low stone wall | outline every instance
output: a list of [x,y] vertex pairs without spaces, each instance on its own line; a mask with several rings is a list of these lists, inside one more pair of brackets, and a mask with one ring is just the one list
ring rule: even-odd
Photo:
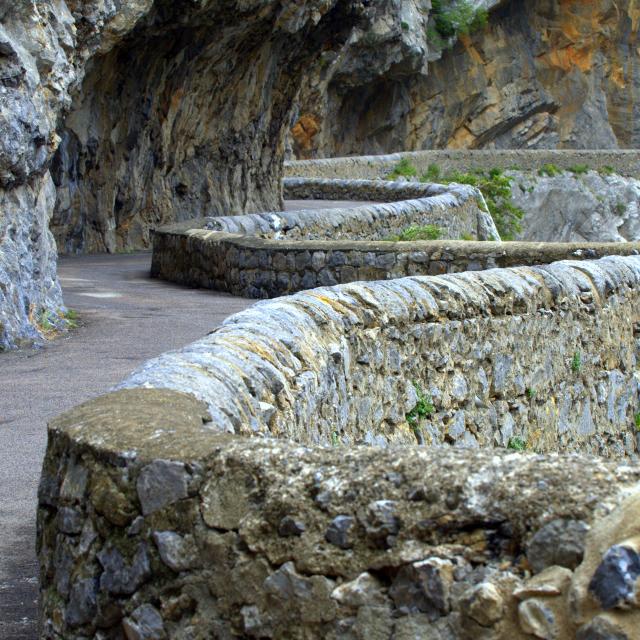
[[[636,581],[640,573],[640,468],[637,464],[637,329],[640,318],[640,257],[611,257],[600,260],[323,288],[252,306],[197,343],[149,362],[126,380],[121,389],[77,408],[52,422],[39,495],[39,536],[43,638],[190,638],[194,637],[317,638],[479,638],[492,639],[634,637],[640,623]],[[559,455],[476,450],[515,442],[534,452],[564,451]],[[629,465],[565,452],[569,450],[628,458]]]
[[[207,229],[277,239],[332,239],[371,240],[380,239],[401,231],[412,225],[433,225],[438,227],[443,237],[455,239],[465,235],[482,240],[500,239],[496,227],[486,209],[483,197],[479,190],[467,185],[454,184],[450,185],[416,184],[376,181],[317,181],[295,180],[288,183],[299,193],[322,193],[321,199],[340,199],[340,192],[348,199],[381,200],[383,204],[311,210],[287,211],[203,218],[197,225]],[[193,220],[166,228],[186,229],[194,225]]]
[[640,253],[640,243],[561,243],[438,241],[405,242],[373,241],[303,241],[265,240],[260,238],[191,228],[208,223],[200,220],[162,228],[154,233],[151,276],[190,286],[207,288],[253,298],[269,298],[315,287],[360,281],[382,280],[413,275],[435,275],[513,266],[544,264],[567,259],[590,259],[613,255],[634,255]]
[[454,171],[468,172],[475,169],[486,170],[493,168],[506,169],[518,169],[537,172],[544,164],[553,164],[562,169],[568,169],[577,165],[585,165],[596,170],[611,167],[620,175],[640,178],[640,153],[636,150],[424,150],[426,151],[406,152],[375,156],[362,156],[313,160],[291,161],[285,163],[285,175],[291,177],[309,178],[372,179],[383,177],[390,173],[402,159],[407,158],[420,174],[425,173],[431,164],[436,164],[444,174]]

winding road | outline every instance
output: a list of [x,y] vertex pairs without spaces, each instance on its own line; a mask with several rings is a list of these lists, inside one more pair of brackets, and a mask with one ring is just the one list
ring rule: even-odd
[[[46,442],[46,424],[52,418],[78,404],[105,392],[141,363],[163,352],[179,348],[201,337],[221,323],[226,317],[247,307],[254,301],[206,290],[195,290],[148,278],[151,253],[64,257],[59,260],[58,270],[66,305],[80,314],[79,327],[66,336],[51,342],[43,348],[0,353],[0,450],[2,457],[0,468],[0,640],[34,640],[37,636],[37,561],[35,551],[35,516],[37,488]],[[290,201],[286,208],[290,210],[354,205],[346,202]]]

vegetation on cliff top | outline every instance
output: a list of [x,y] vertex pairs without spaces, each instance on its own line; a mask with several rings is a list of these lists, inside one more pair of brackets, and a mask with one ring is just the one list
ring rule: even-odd
[[432,0],[432,7],[431,11],[432,23],[427,32],[428,40],[434,47],[441,49],[452,46],[458,36],[472,33],[485,27],[488,22],[488,12],[483,8],[477,8],[468,0],[454,0],[453,2],[445,0]]

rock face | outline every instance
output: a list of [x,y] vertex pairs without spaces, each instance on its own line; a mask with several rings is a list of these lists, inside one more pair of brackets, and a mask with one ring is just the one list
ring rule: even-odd
[[381,61],[366,53],[392,37],[390,24],[357,40],[339,57],[327,58],[327,64],[309,77],[300,101],[299,112],[292,129],[293,149],[298,157],[323,157],[434,148],[636,148],[640,142],[636,100],[640,79],[636,72],[639,8],[630,0],[597,0],[590,2],[575,0],[512,0],[495,4],[486,29],[462,37],[450,51],[434,38],[431,25],[427,26],[426,57],[408,54],[410,41],[425,33],[425,13],[406,11],[401,31],[394,36],[403,42],[395,56]]
[[551,241],[570,242],[593,241],[611,242],[636,241],[640,239],[640,181],[615,175],[602,175],[594,171],[583,174],[562,172],[554,176],[540,176],[534,173],[508,172],[512,177],[512,197],[514,204],[525,211],[520,238],[532,241]]
[[279,208],[283,141],[291,105],[304,73],[324,45],[343,41],[355,19],[359,2],[306,2],[291,8],[282,2],[254,3],[205,2],[202,6],[157,1],[137,28],[117,46],[88,65],[83,87],[75,96],[52,171],[58,190],[58,202],[52,226],[61,251],[111,251],[148,245],[148,227],[205,213],[216,215]]
[[290,118],[291,104],[304,74],[322,48],[341,47],[354,24],[376,19],[377,14],[399,12],[392,1],[371,7],[359,0],[314,0],[293,4],[274,0],[250,2],[138,0],[114,3],[46,0],[42,2],[3,3],[0,13],[0,342],[4,346],[36,336],[34,316],[59,310],[63,304],[55,275],[55,244],[46,227],[54,208],[52,177],[57,187],[57,209],[51,225],[62,251],[113,250],[146,245],[148,225],[205,212],[230,213],[279,205],[283,137]]

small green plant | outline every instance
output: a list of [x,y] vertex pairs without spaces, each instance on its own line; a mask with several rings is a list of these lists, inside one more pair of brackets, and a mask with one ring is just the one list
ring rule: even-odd
[[448,49],[452,48],[453,42],[451,42],[447,39],[443,38],[438,31],[434,25],[427,27],[426,33],[428,42],[434,49],[439,50]]
[[568,170],[573,173],[577,175],[583,175],[589,172],[590,169],[589,169],[588,165],[583,164],[579,164],[571,167],[570,166]]
[[572,357],[571,366],[571,370],[575,373],[579,373],[582,367],[582,362],[581,353],[577,350]]
[[476,239],[472,234],[468,233],[463,233],[460,237],[461,240],[468,241],[475,241]]
[[416,226],[411,226],[396,235],[390,236],[384,240],[393,241],[412,241],[431,240],[431,241],[440,239],[442,235],[442,231],[439,226],[428,224],[430,225]]
[[640,413],[636,413],[634,417],[634,420],[636,431],[640,432]]
[[399,177],[403,177],[408,178],[417,176],[417,170],[407,158],[402,158],[398,164],[394,168],[392,172],[388,175],[388,179],[394,180]]
[[39,329],[44,333],[50,333],[55,330],[54,318],[54,314],[50,311],[46,310],[42,310],[37,317],[37,324]]
[[614,212],[615,210],[616,214],[621,216],[625,214],[627,210],[627,206],[624,202],[620,201],[617,201],[614,207]]
[[555,165],[550,163],[546,163],[539,169],[538,174],[540,176],[545,176],[552,177],[557,176],[562,174],[562,170]]
[[331,61],[331,57],[326,55],[321,55],[319,59],[319,65],[321,69],[324,69],[330,65]]
[[522,438],[517,436],[511,437],[508,443],[507,448],[512,450],[521,452],[527,450],[527,445],[526,441]]
[[331,443],[333,447],[338,447],[339,445],[339,437],[337,432],[333,431],[331,434]]
[[407,31],[409,30],[409,24],[405,21],[401,21],[401,26],[402,30]]
[[605,165],[598,170],[599,174],[604,176],[608,176],[616,173],[615,168],[609,165]]
[[412,383],[417,395],[417,401],[415,406],[405,416],[407,422],[416,434],[417,436],[420,429],[419,424],[420,420],[431,417],[436,412],[431,397],[426,394],[414,380]]
[[426,173],[420,178],[421,182],[437,182],[441,176],[441,172],[439,166],[435,164],[430,164],[427,169]]
[[531,388],[527,388],[525,393],[528,399],[532,400],[536,397],[537,393],[535,389]]
[[72,309],[68,309],[62,314],[62,316],[66,322],[68,328],[73,329],[78,327],[79,316],[78,312]]

